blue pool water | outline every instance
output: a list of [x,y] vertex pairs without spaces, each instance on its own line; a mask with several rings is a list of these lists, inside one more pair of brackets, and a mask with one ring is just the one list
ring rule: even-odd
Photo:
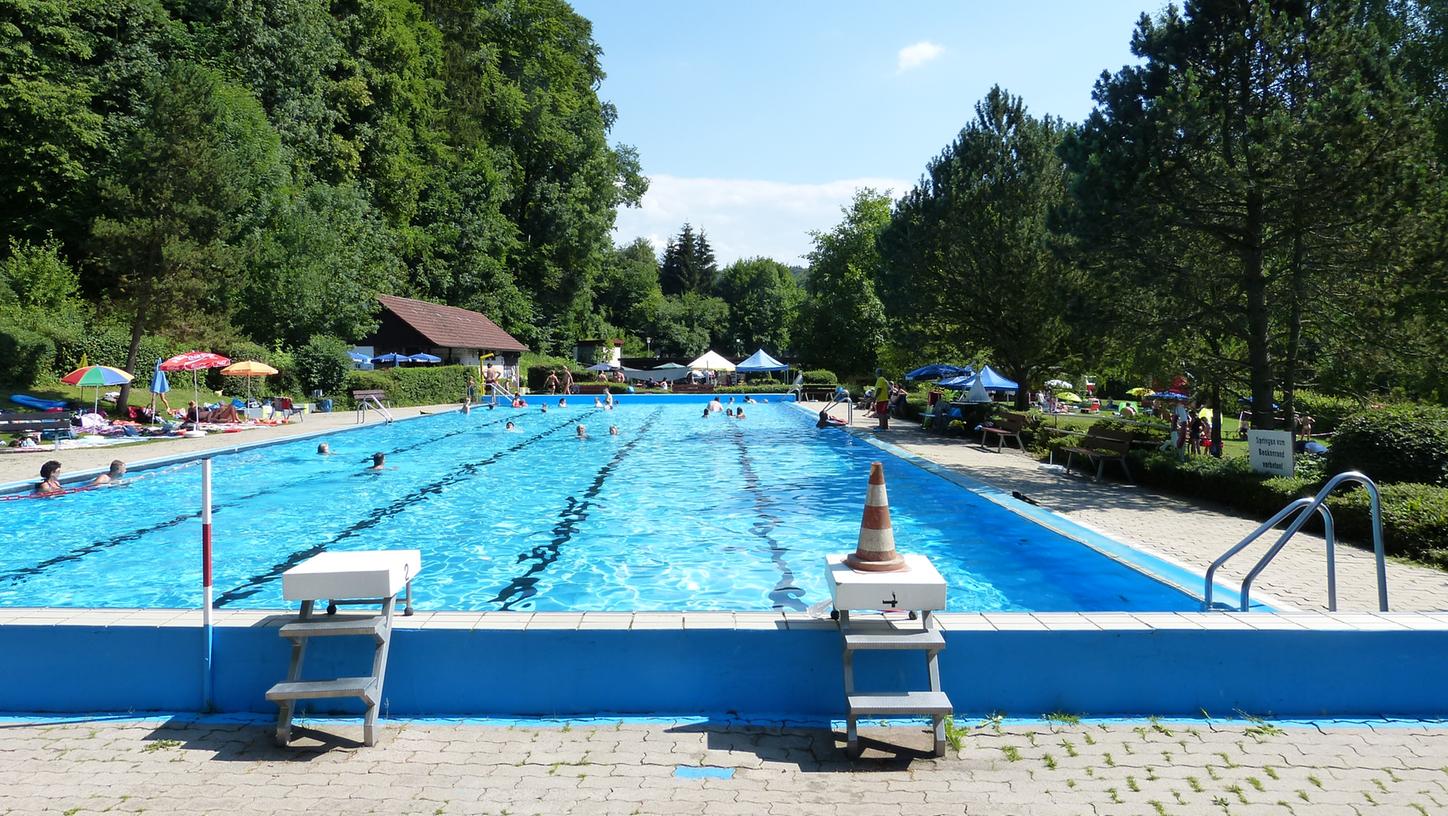
[[[802,609],[828,597],[822,561],[824,554],[854,549],[870,462],[884,460],[897,547],[929,556],[950,584],[949,609],[963,611],[1195,610],[1199,603],[1188,595],[838,430],[816,431],[808,414],[782,403],[750,405],[746,421],[700,417],[701,401],[626,399],[609,413],[576,396],[568,408],[452,413],[329,434],[333,456],[316,455],[317,437],[214,457],[215,592],[222,608],[282,608],[280,572],[322,550],[419,548],[425,568],[414,589],[421,609],[545,611]],[[136,472],[123,485],[47,499],[0,501],[0,606],[188,607],[200,603],[200,464],[193,461]],[[387,452],[387,470],[363,472],[373,451]],[[577,423],[586,424],[590,439],[574,438]]]

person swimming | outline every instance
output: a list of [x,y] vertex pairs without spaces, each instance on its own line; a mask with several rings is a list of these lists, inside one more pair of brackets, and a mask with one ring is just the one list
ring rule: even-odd
[[710,408],[706,406],[703,410],[702,414],[702,418],[708,418],[711,414]]
[[562,408],[567,406],[567,398],[560,398],[558,402],[558,408]]
[[515,423],[510,420],[505,423],[505,431],[512,432],[517,430]]
[[731,408],[725,408],[725,413],[727,417],[732,418],[734,417],[734,410],[731,406]]
[[546,404],[542,404],[541,406],[540,404],[540,410],[543,414],[548,412],[548,407]]
[[332,452],[328,443],[326,441],[318,444],[316,451],[317,455],[331,455]]
[[385,462],[385,454],[382,452],[377,452],[372,455],[372,464],[370,468],[367,469],[370,471],[380,471],[384,470]]
[[816,428],[823,428],[844,425],[845,422],[830,415],[824,409],[819,412]]
[[111,462],[108,472],[96,476],[90,483],[91,486],[96,486],[115,483],[124,477],[126,470],[126,465],[124,461],[118,459]]
[[609,429],[609,434],[612,436],[617,436],[621,433],[619,429],[616,425],[611,425]]
[[34,495],[47,495],[61,493],[63,489],[58,478],[62,466],[60,462],[55,460],[49,460],[42,465],[39,472],[41,479],[34,489]]
[[745,418],[745,412],[742,406],[736,410],[735,414],[735,418],[741,420]]
[[576,425],[576,437],[579,439],[587,439],[588,436],[586,428],[583,424]]
[[595,408],[602,408],[603,404],[599,397],[595,396],[593,402]]
[[717,396],[714,396],[707,406],[707,411],[715,413],[723,411],[723,405]]

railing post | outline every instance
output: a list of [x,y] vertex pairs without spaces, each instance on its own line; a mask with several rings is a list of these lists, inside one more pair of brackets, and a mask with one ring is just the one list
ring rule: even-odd
[[213,710],[213,607],[211,489],[212,483],[212,459],[208,457],[202,459],[202,557],[203,601],[202,614],[203,648],[202,683],[203,711]]

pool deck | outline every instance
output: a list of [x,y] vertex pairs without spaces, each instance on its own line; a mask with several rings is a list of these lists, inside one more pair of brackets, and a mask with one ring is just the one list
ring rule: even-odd
[[1165,814],[1358,816],[1363,813],[1420,816],[1448,812],[1448,727],[1441,723],[1381,722],[1268,724],[1237,721],[1161,721],[964,723],[963,748],[937,760],[924,755],[930,744],[924,729],[860,729],[866,756],[850,762],[843,753],[840,729],[696,722],[507,722],[385,721],[377,747],[357,748],[360,729],[352,722],[314,723],[325,731],[299,730],[299,748],[277,749],[264,720],[104,717],[0,722],[0,813],[87,815],[99,813],[236,814],[654,814],[875,816],[879,814],[1071,816],[1078,814]]
[[[1160,554],[1198,571],[1204,571],[1216,557],[1255,529],[1262,519],[1247,517],[1220,505],[1164,494],[1118,481],[1093,482],[1089,476],[1063,473],[1011,448],[1000,454],[961,439],[923,433],[918,422],[892,421],[888,432],[873,431],[875,423],[857,410],[851,433],[884,441],[959,474],[1006,491],[1023,493],[1041,506],[1128,545]],[[1254,589],[1303,610],[1326,610],[1325,540],[1320,536],[1302,533],[1287,546],[1257,580]],[[1448,572],[1388,559],[1389,607],[1395,611],[1448,611]],[[1340,611],[1377,610],[1375,572],[1371,550],[1340,542],[1337,554],[1337,580]],[[1263,539],[1218,571],[1219,582],[1236,585],[1270,542]],[[801,403],[816,413],[823,403]]]

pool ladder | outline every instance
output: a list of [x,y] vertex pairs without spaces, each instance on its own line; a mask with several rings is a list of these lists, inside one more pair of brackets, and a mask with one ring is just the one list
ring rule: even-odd
[[388,409],[376,396],[369,395],[357,399],[356,424],[366,423],[366,415],[369,410],[379,413],[387,423],[393,422],[395,418]]
[[1389,612],[1384,542],[1382,532],[1380,495],[1376,484],[1366,475],[1357,471],[1348,471],[1338,475],[1329,480],[1315,497],[1294,500],[1215,560],[1206,571],[1203,597],[1205,610],[1213,610],[1213,577],[1218,568],[1242,550],[1285,520],[1292,519],[1284,532],[1251,569],[1242,581],[1240,596],[1240,611],[1249,611],[1251,585],[1266,567],[1316,512],[1323,519],[1326,553],[1328,611],[1337,611],[1335,552],[1336,538],[1334,519],[1325,502],[1334,489],[1343,484],[1353,482],[1363,485],[1369,494],[1373,542],[1376,562],[1379,611]]
[[[266,694],[266,699],[279,706],[275,742],[284,747],[290,742],[291,724],[296,704],[299,700],[356,697],[366,705],[363,724],[363,745],[372,747],[376,741],[376,728],[392,631],[393,609],[396,600],[395,596],[369,602],[382,604],[378,615],[330,617],[321,620],[312,617],[314,600],[303,600],[299,618],[280,627],[279,636],[293,641],[287,679],[274,685]],[[371,675],[323,680],[300,680],[308,639],[316,637],[339,637],[344,636],[369,637],[375,642]],[[358,600],[350,603],[370,603]],[[409,608],[411,595],[409,586]]]
[[[946,645],[944,637],[927,610],[920,613],[918,626],[880,614],[859,619],[852,618],[848,610],[838,610],[838,621],[843,643],[843,678],[847,712],[846,738],[848,754],[859,756],[858,720],[862,717],[890,718],[928,716],[932,721],[935,756],[945,756],[944,718],[953,714],[953,705],[941,687],[938,657]],[[925,652],[929,689],[885,692],[858,692],[855,687],[854,666],[856,651],[911,650]]]

